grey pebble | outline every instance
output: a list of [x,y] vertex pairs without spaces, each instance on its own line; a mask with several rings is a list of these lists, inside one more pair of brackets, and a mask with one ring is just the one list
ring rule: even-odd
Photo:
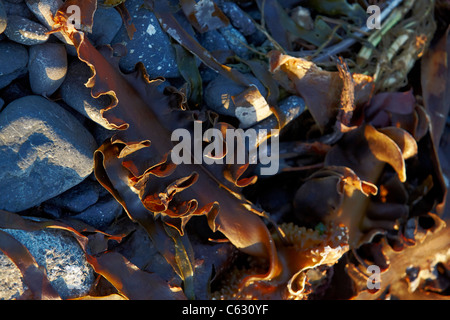
[[231,24],[240,32],[245,36],[248,36],[256,32],[256,28],[249,16],[235,3],[231,2],[224,2],[221,7],[226,16],[230,19]]
[[27,69],[26,67],[13,72],[6,75],[0,76],[0,89],[4,88],[11,84],[11,82],[22,76],[26,75],[27,71]]
[[231,26],[228,26],[223,28],[219,29],[219,31],[228,43],[230,49],[234,51],[236,55],[245,59],[249,58],[251,53],[250,52],[246,45],[248,46],[248,43],[246,39],[238,30]]
[[64,81],[67,71],[67,54],[64,45],[59,43],[47,43],[43,44],[37,45],[30,47],[29,56],[29,75],[30,85],[33,93],[40,95],[46,95],[48,96],[54,93]]
[[43,26],[36,22],[30,20],[26,18],[19,16],[10,15],[8,18],[8,23],[6,28],[4,32],[7,37],[11,40],[24,45],[34,45],[46,42],[50,36],[45,33],[49,30]]
[[95,182],[89,179],[85,179],[84,181],[74,187],[70,189],[58,196],[46,201],[46,204],[57,206],[65,210],[68,210],[74,213],[79,213],[85,210],[97,202],[99,198],[99,190],[100,186]]
[[112,42],[114,44],[121,43],[127,46],[127,55],[120,60],[120,66],[125,72],[129,72],[133,71],[137,62],[141,61],[144,65],[148,73],[151,78],[161,76],[169,78],[176,77],[180,75],[177,64],[175,52],[170,42],[169,37],[161,28],[158,21],[153,12],[140,6],[141,0],[127,0],[125,4],[132,18],[137,31],[135,32],[132,40],[130,40],[124,26],[123,25]]
[[110,98],[106,96],[101,96],[97,99],[94,99],[91,95],[91,89],[84,85],[92,75],[91,69],[83,62],[79,60],[76,60],[69,65],[66,77],[60,88],[62,99],[71,107],[80,113],[106,128],[108,128],[108,123],[101,115],[100,110],[105,108],[110,105]]
[[1,41],[0,44],[0,89],[1,89],[9,85],[12,81],[21,76],[25,75],[27,72],[28,57],[28,53],[27,48],[17,43],[6,41]]
[[31,11],[29,9],[24,2],[15,3],[9,2],[4,0],[4,7],[6,12],[8,16],[12,15],[16,15],[33,20],[35,17]]
[[101,230],[105,230],[112,222],[122,214],[123,210],[122,206],[110,195],[109,195],[98,201],[96,204],[91,206],[78,215],[72,216],[72,218],[80,220],[92,226],[97,229]]
[[199,41],[202,46],[207,50],[211,52],[216,51],[222,50],[227,51],[225,50],[230,50],[230,48],[226,39],[225,38],[219,31],[215,30],[211,30],[204,33],[199,36]]
[[25,46],[15,43],[6,41],[2,41],[0,44],[0,76],[10,74],[27,66],[28,60],[28,52]]
[[[69,231],[47,229],[36,231],[25,231],[17,229],[2,229],[2,231],[8,233],[24,245],[35,259],[37,263],[45,269],[48,279],[53,288],[58,292],[62,299],[74,298],[86,295],[89,291],[95,280],[93,269],[87,261],[84,253],[78,243],[71,235]],[[4,253],[0,251],[0,292],[0,299],[10,299],[17,298],[26,290],[26,286],[22,280],[22,276],[19,270],[15,265]],[[1,285],[3,283],[8,284],[5,286]]]
[[0,167],[0,209],[16,212],[30,208],[58,195],[78,184],[93,171],[93,154],[97,147],[93,136],[74,117],[57,104],[46,99],[41,96],[26,96],[12,102],[4,108],[0,114],[0,154],[2,159]]

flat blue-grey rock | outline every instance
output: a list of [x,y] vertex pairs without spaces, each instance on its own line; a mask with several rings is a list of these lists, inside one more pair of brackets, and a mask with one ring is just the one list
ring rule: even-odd
[[4,32],[7,37],[11,40],[24,45],[33,45],[43,43],[47,41],[49,37],[49,35],[45,33],[49,30],[42,25],[38,23],[23,17],[19,16],[10,15],[8,18],[8,23],[6,28]]
[[178,69],[175,52],[170,42],[169,37],[161,28],[157,19],[151,11],[142,7],[142,0],[127,0],[125,4],[131,16],[137,31],[135,32],[132,40],[130,40],[124,26],[123,25],[112,42],[113,44],[120,43],[127,47],[127,55],[120,60],[120,66],[125,72],[129,72],[133,71],[137,62],[141,61],[145,66],[150,77],[163,76],[167,78],[180,76]]
[[39,96],[27,96],[16,100],[7,105],[0,114],[0,156],[2,160],[0,164],[0,209],[16,212],[30,208],[58,195],[78,184],[93,171],[93,153],[97,146],[93,137],[73,116],[57,104]]
[[[89,291],[94,283],[95,279],[93,269],[87,261],[84,253],[79,245],[69,231],[46,229],[31,232],[15,229],[2,229],[2,231],[7,232],[24,245],[35,259],[39,266],[44,267],[49,281],[52,286],[63,299],[67,299],[74,298],[86,295]],[[13,262],[5,255],[0,250],[0,300],[4,299],[7,300],[19,298],[27,289],[26,285],[19,270]]]
[[28,65],[30,85],[34,94],[50,96],[57,90],[64,81],[67,71],[67,53],[64,45],[59,43],[45,43],[43,44],[31,46],[29,52],[29,65]]

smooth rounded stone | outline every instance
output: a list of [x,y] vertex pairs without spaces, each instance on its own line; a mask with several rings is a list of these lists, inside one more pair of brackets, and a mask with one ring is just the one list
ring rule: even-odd
[[112,222],[122,214],[123,210],[122,206],[110,195],[108,195],[100,200],[95,204],[91,206],[81,213],[72,217],[72,218],[80,220],[92,226],[97,229],[102,230],[106,229]]
[[2,0],[0,0],[0,34],[3,33],[6,28],[7,24],[7,13],[3,3]]
[[76,60],[70,64],[68,70],[66,77],[60,88],[62,99],[71,107],[80,113],[106,128],[109,127],[108,122],[104,119],[100,113],[100,110],[109,106],[111,102],[109,97],[105,96],[101,96],[95,100],[91,95],[91,89],[84,85],[92,75],[91,69],[83,62],[79,60]]
[[211,30],[204,33],[199,36],[199,41],[200,43],[207,51],[212,52],[221,50],[225,51],[230,50],[230,48],[227,41],[224,37],[219,31],[215,30]]
[[257,30],[255,26],[250,18],[236,3],[230,2],[225,2],[220,6],[226,16],[229,18],[231,23],[242,35],[247,36],[251,35]]
[[[5,106],[17,99],[30,95],[32,95],[31,89],[29,85],[26,73],[27,72],[27,68],[25,68],[25,74],[22,78],[17,80],[19,81],[15,81],[5,87],[2,91],[2,98],[3,98],[5,102]],[[1,77],[0,75],[0,83],[1,81],[2,75]],[[8,76],[4,76],[2,77],[6,77]]]
[[93,181],[89,179],[85,179],[84,181],[74,187],[70,189],[58,196],[48,200],[46,203],[63,209],[68,210],[74,213],[79,213],[85,210],[97,202],[99,198],[99,185]]
[[28,62],[28,52],[26,47],[16,43],[5,41],[0,42],[0,76],[10,74],[26,67]]
[[65,78],[67,70],[67,53],[63,44],[55,43],[47,43],[33,46],[29,49],[29,67],[28,65],[30,85],[33,93],[41,95],[46,95],[48,96],[54,93],[60,86],[63,82]]
[[[84,252],[69,231],[50,229],[46,229],[30,232],[17,229],[2,229],[2,231],[7,232],[24,245],[35,259],[39,266],[45,268],[48,280],[52,286],[58,293],[62,299],[67,299],[74,298],[86,295],[89,291],[94,283],[95,279],[93,269],[86,259]],[[10,296],[10,298],[18,297],[26,288],[19,270],[12,262],[7,262],[4,255],[0,250],[0,283],[9,283],[7,287],[0,286],[0,298]]]
[[131,16],[137,31],[135,32],[132,40],[130,40],[124,26],[122,26],[118,33],[111,43],[115,44],[120,43],[127,47],[127,55],[120,60],[120,67],[126,72],[130,72],[134,70],[135,66],[138,62],[142,62],[151,78],[161,76],[169,78],[180,76],[177,64],[175,51],[170,43],[169,36],[162,30],[158,21],[153,12],[141,6],[142,0],[129,0],[124,3]]
[[15,3],[9,2],[4,0],[3,2],[5,10],[8,16],[12,15],[16,15],[33,20],[34,16],[33,14],[28,8],[24,2]]
[[0,114],[0,154],[2,159],[0,166],[0,209],[15,212],[22,211],[37,205],[64,192],[84,180],[93,170],[93,154],[97,147],[93,137],[73,116],[57,104],[46,99],[41,96],[27,96],[16,100],[7,105]]
[[27,73],[28,53],[27,48],[17,43],[6,41],[2,41],[0,44],[0,89],[1,89],[7,86],[13,81],[19,77]]
[[227,26],[227,27],[219,29],[219,31],[226,40],[227,41],[230,48],[230,49],[234,51],[236,55],[245,59],[248,59],[250,56],[250,51],[246,48],[246,44],[248,47],[248,43],[246,39],[238,30],[231,26]]
[[[239,85],[233,81],[221,75],[219,75],[206,86],[204,93],[204,99],[207,106],[212,110],[220,114],[235,117],[235,113],[236,107],[231,97],[242,93],[246,88],[246,87]],[[264,98],[267,94],[267,90],[258,79],[250,75],[246,74],[249,84],[255,84]]]
[[8,86],[11,82],[27,73],[27,68],[23,68],[11,73],[6,75],[0,76],[0,89],[2,89]]
[[92,33],[88,34],[89,39],[97,46],[102,45],[110,44],[122,25],[122,19],[118,11],[111,7],[98,7],[94,15],[94,22],[92,30]]
[[11,40],[24,45],[34,45],[46,42],[50,36],[45,33],[49,30],[40,24],[23,17],[19,16],[14,16],[12,15],[8,17],[8,24],[4,32],[7,37]]

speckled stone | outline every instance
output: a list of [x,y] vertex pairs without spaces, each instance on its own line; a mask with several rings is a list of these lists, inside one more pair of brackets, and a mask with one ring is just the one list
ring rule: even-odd
[[153,13],[149,10],[141,7],[142,2],[139,0],[127,0],[125,4],[130,13],[137,31],[135,32],[132,40],[130,40],[124,26],[122,26],[117,35],[112,42],[113,44],[120,43],[126,46],[128,51],[127,55],[120,60],[120,66],[125,72],[129,72],[133,71],[137,62],[141,61],[151,77],[163,76],[168,78],[180,76],[177,64],[175,52],[170,42],[169,37],[161,28],[157,19]]
[[18,43],[25,45],[34,45],[43,43],[47,41],[49,37],[49,35],[45,33],[49,30],[40,24],[23,17],[19,16],[14,16],[12,15],[8,17],[8,23],[6,28],[4,32],[9,39]]
[[[29,232],[16,229],[2,229],[2,231],[7,232],[24,245],[35,259],[38,264],[44,268],[51,285],[63,299],[75,298],[81,296],[86,295],[89,291],[95,280],[93,269],[87,261],[84,253],[77,242],[68,231],[47,229]],[[10,299],[17,298],[26,290],[26,286],[23,282],[21,273],[14,263],[0,251],[0,299]]]

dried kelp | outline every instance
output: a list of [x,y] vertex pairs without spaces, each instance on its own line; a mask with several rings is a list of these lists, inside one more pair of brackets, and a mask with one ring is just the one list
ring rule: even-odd
[[[54,16],[54,32],[59,32],[75,46],[79,59],[91,68],[92,76],[86,84],[94,98],[109,96],[112,103],[100,112],[115,134],[95,151],[94,173],[97,179],[123,207],[130,221],[136,222],[126,233],[114,236],[74,221],[31,221],[9,213],[0,214],[0,226],[30,230],[56,228],[70,231],[81,246],[94,270],[115,289],[104,293],[107,298],[116,296],[127,299],[191,299],[200,298],[231,299],[309,299],[315,283],[332,279],[338,261],[344,256],[346,277],[356,285],[355,298],[367,297],[368,292],[363,288],[368,276],[366,267],[374,263],[381,268],[383,280],[390,281],[405,269],[405,263],[393,269],[390,260],[399,258],[398,250],[408,255],[431,234],[431,248],[442,250],[442,243],[433,237],[443,225],[438,215],[443,209],[446,187],[436,152],[444,123],[440,114],[448,113],[448,97],[445,93],[447,69],[440,59],[448,53],[448,33],[425,57],[422,67],[423,102],[414,89],[391,92],[402,84],[408,71],[428,46],[435,28],[430,9],[426,10],[423,18],[415,21],[424,5],[434,1],[408,1],[395,12],[380,32],[374,31],[362,47],[356,62],[368,64],[361,69],[350,59],[340,58],[320,66],[298,56],[309,56],[295,51],[300,47],[318,48],[313,57],[350,32],[350,20],[359,26],[366,16],[362,5],[341,1],[305,1],[317,14],[311,27],[300,26],[276,0],[255,1],[254,7],[261,12],[260,24],[251,20],[276,49],[265,55],[265,49],[249,47],[258,58],[232,57],[217,59],[181,26],[176,15],[183,14],[199,34],[228,26],[230,22],[217,3],[210,0],[181,0],[176,7],[169,1],[143,0],[143,8],[153,11],[164,31],[170,36],[185,86],[160,88],[164,78],[150,79],[142,63],[137,64],[134,72],[125,75],[118,66],[125,49],[121,45],[93,47],[86,35],[91,29],[97,1],[67,0]],[[181,129],[195,137],[195,132],[215,128],[224,135],[222,153],[205,152],[209,160],[220,159],[236,150],[227,150],[227,129],[235,129],[230,123],[219,121],[218,114],[202,110],[202,81],[196,59],[245,89],[231,98],[236,106],[236,117],[243,129],[254,124],[239,116],[250,108],[258,111],[256,122],[275,114],[279,130],[289,124],[277,107],[280,98],[296,94],[305,100],[307,109],[291,126],[298,130],[286,145],[293,147],[282,155],[282,172],[293,172],[289,187],[292,201],[274,218],[244,197],[242,188],[256,184],[257,178],[250,171],[248,160],[243,164],[201,163],[194,152],[182,155],[187,163],[175,163],[171,153],[178,147],[172,140],[172,131]],[[23,246],[1,231],[0,247],[19,267],[30,290],[23,297],[59,299],[40,268]],[[129,250],[140,233],[147,233],[151,246],[163,260],[158,267],[150,268],[136,257],[143,249]],[[205,261],[209,254],[198,253],[208,240],[222,242],[223,261]],[[134,31],[131,18],[122,1],[104,1],[103,5],[114,6],[121,14],[131,39]],[[73,3],[81,8],[81,30],[68,25],[66,10]],[[233,64],[242,66],[253,73],[268,90],[265,97]],[[437,89],[428,84],[427,80],[441,75],[443,85]],[[395,42],[381,41],[380,36],[391,33],[400,32]],[[194,140],[188,143],[193,151],[211,141]],[[372,61],[388,45],[389,50],[377,64]],[[319,14],[344,16],[344,20],[323,19]],[[385,75],[386,65],[392,65],[396,74]],[[239,266],[230,267],[234,258],[239,259]],[[412,31],[423,30],[422,35],[414,37]],[[217,290],[209,295],[210,282]],[[410,12],[411,18],[399,23]],[[128,244],[119,244],[126,237]]]

